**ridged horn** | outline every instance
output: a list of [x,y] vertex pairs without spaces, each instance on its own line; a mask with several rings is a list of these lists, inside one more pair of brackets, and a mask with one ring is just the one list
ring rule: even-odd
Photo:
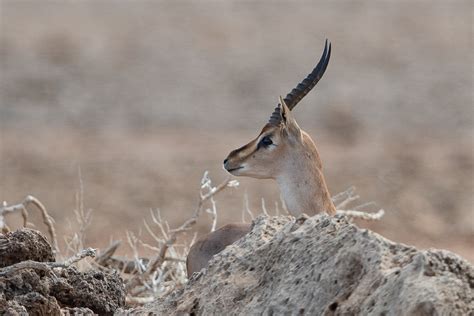
[[[330,59],[331,49],[331,44],[326,38],[325,47],[323,53],[318,63],[311,73],[289,93],[287,95],[284,100],[289,109],[292,110],[314,87],[322,77],[328,65]],[[281,105],[279,104],[272,114],[270,118],[269,123],[277,125],[279,124],[281,119],[280,110]]]

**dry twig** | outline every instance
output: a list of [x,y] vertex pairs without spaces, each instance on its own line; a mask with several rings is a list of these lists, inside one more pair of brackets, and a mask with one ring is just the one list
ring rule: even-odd
[[79,251],[85,247],[86,231],[92,222],[92,209],[85,210],[84,205],[84,186],[80,166],[78,169],[78,188],[76,192],[75,198],[76,206],[74,210],[75,217],[77,225],[74,225],[74,228],[78,226],[78,230],[74,231],[72,235],[65,238],[67,253],[75,253]]
[[92,248],[86,248],[81,251],[73,256],[67,259],[63,262],[39,262],[30,260],[17,263],[0,269],[0,277],[3,277],[11,275],[21,270],[26,269],[32,269],[44,271],[52,274],[52,269],[57,268],[66,268],[79,261],[87,257],[95,257],[96,253],[96,250]]
[[96,256],[94,261],[98,264],[101,265],[105,266],[107,261],[110,259],[121,244],[121,241],[113,241],[109,247],[102,251]]
[[242,222],[245,223],[246,223],[246,218],[245,214],[248,214],[252,222],[254,220],[254,216],[253,213],[250,208],[249,203],[248,194],[246,193],[245,192],[243,201],[242,218]]
[[351,218],[356,218],[369,221],[373,221],[380,220],[384,216],[385,212],[383,209],[381,209],[374,213],[369,213],[360,210],[362,209],[375,204],[374,202],[369,202],[358,206],[353,209],[348,209],[344,210],[342,209],[351,203],[359,199],[361,197],[355,194],[355,187],[352,186],[345,191],[335,195],[332,199],[334,203],[338,203],[336,207],[337,211],[337,214],[345,215]]
[[341,214],[347,216],[351,218],[356,218],[368,221],[377,221],[381,219],[384,216],[385,212],[383,209],[381,209],[374,213],[370,213],[361,211],[353,210],[339,210],[338,209],[337,214]]
[[[159,210],[155,213],[151,212],[152,222],[159,228],[160,238],[145,221],[144,225],[146,229],[159,246],[157,255],[146,264],[146,269],[142,272],[128,280],[126,285],[126,289],[129,294],[128,301],[132,303],[148,302],[150,298],[142,296],[137,296],[146,291],[150,291],[153,293],[166,293],[182,282],[177,279],[181,276],[185,279],[186,272],[183,263],[186,261],[180,257],[175,248],[175,244],[179,235],[188,231],[197,221],[204,209],[204,204],[209,201],[211,202],[211,209],[205,210],[211,215],[212,221],[211,231],[215,230],[217,219],[217,212],[214,197],[223,190],[228,187],[234,187],[238,185],[237,181],[228,178],[220,184],[214,187],[206,171],[201,182],[201,188],[197,205],[191,217],[185,221],[178,227],[174,229],[170,229],[167,222],[162,220]],[[175,263],[176,267],[171,270],[165,265],[165,262]],[[172,282],[166,283],[169,278]]]
[[0,229],[4,230],[7,227],[4,219],[4,215],[6,214],[20,211],[22,215],[23,219],[23,224],[25,228],[27,224],[28,214],[27,207],[31,204],[40,210],[44,223],[47,227],[53,246],[53,252],[56,253],[59,251],[57,240],[56,233],[54,226],[54,219],[50,216],[45,207],[35,196],[28,195],[21,203],[9,206],[4,201],[2,207],[0,207]]
[[[143,282],[143,278],[147,279],[146,278],[155,272],[158,268],[163,262],[165,258],[166,253],[170,246],[174,244],[179,234],[184,232],[188,230],[195,224],[203,209],[203,204],[226,187],[227,187],[230,181],[230,177],[222,183],[216,187],[211,187],[208,192],[204,194],[200,191],[200,198],[197,206],[192,216],[187,220],[183,224],[177,228],[169,231],[170,235],[166,238],[165,242],[161,245],[160,252],[152,260],[143,274],[135,278],[131,279],[127,286],[127,290]],[[207,172],[203,178],[203,179],[207,177]]]

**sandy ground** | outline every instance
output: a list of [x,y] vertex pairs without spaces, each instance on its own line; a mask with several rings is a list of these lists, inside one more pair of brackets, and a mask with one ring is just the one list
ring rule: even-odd
[[[473,204],[474,182],[472,71],[472,18],[469,1],[400,2],[262,2],[258,4],[250,2],[135,2],[89,1],[60,4],[56,2],[1,1],[0,61],[0,199],[13,203],[32,193],[45,203],[56,220],[60,236],[69,235],[78,227],[74,222],[75,195],[79,187],[79,168],[82,175],[85,207],[93,209],[94,220],[87,233],[87,244],[102,247],[113,238],[124,239],[126,230],[139,231],[151,208],[159,208],[174,227],[192,212],[197,200],[200,178],[207,169],[216,183],[226,178],[220,164],[228,152],[244,144],[257,134],[275,106],[278,95],[287,93],[312,67],[319,57],[326,36],[333,42],[333,55],[327,73],[316,89],[294,111],[302,128],[314,136],[321,154],[330,191],[336,193],[354,185],[361,196],[361,202],[374,201],[388,212],[382,223],[365,225],[391,239],[423,247],[448,248],[474,262],[474,250],[469,242],[474,236]],[[219,224],[241,220],[245,194],[255,215],[261,211],[263,198],[270,213],[280,201],[276,183],[243,178],[238,189],[229,189],[218,196]],[[201,233],[209,228],[209,218],[204,216],[197,226]],[[14,228],[21,220],[13,216],[8,219]],[[32,220],[42,230],[41,221],[33,216]]]

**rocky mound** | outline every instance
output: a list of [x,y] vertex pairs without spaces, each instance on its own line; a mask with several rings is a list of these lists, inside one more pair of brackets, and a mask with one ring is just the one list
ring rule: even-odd
[[392,242],[375,233],[357,227],[342,217],[331,218],[325,215],[319,215],[314,217],[295,220],[289,217],[260,217],[255,220],[252,230],[249,234],[212,259],[208,268],[194,275],[185,288],[135,311],[167,315],[188,313],[202,315],[337,315],[366,314],[381,315],[468,315],[473,313],[474,269],[472,265],[455,254],[442,250],[418,250],[412,247]]
[[18,231],[0,236],[0,315],[22,315],[29,314],[34,315],[91,314],[110,315],[125,304],[125,292],[123,282],[119,275],[92,270],[85,272],[80,272],[74,267],[50,269],[45,269],[43,265],[30,265],[31,268],[12,269],[17,264],[36,262],[53,262],[54,258],[51,248],[45,237],[36,231],[24,228]]
[[55,260],[51,245],[50,245],[45,236],[36,230],[28,229],[22,229],[17,231],[8,233],[4,235],[0,234],[0,268],[2,268],[22,261],[31,260],[41,262],[51,262]]

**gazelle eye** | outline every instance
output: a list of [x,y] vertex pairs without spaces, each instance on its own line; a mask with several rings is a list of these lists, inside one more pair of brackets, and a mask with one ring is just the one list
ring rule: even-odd
[[262,138],[259,143],[259,147],[262,146],[266,148],[271,145],[273,144],[273,142],[269,136],[266,136]]

